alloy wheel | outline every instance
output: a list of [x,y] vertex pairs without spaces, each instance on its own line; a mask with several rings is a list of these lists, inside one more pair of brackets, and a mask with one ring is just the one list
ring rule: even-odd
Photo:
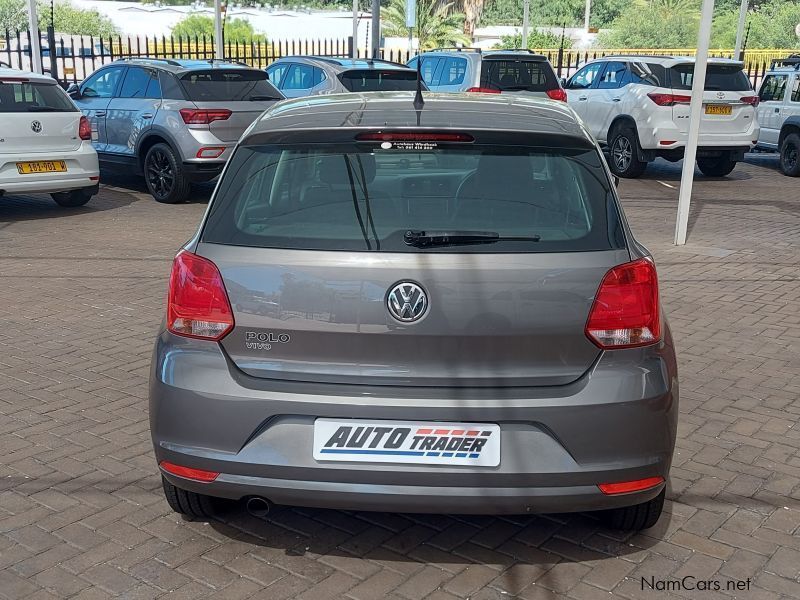
[[783,163],[785,170],[790,171],[796,168],[798,161],[800,158],[800,150],[794,144],[790,144],[786,149],[783,156]]
[[150,184],[152,192],[159,198],[166,198],[172,190],[174,179],[174,173],[169,159],[165,152],[161,150],[157,150],[149,155],[147,165],[147,179]]
[[632,158],[632,146],[629,140],[625,136],[620,136],[615,139],[612,151],[612,157],[616,166],[619,171],[626,171],[630,165]]

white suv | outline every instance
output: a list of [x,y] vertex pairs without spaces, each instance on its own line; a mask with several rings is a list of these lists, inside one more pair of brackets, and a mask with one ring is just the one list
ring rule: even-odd
[[775,62],[765,77],[759,92],[760,103],[758,109],[758,118],[761,128],[758,144],[760,149],[780,152],[780,167],[784,174],[795,177],[800,176],[800,55],[793,55],[785,59]]
[[98,191],[99,183],[98,157],[91,144],[92,130],[89,122],[66,94],[51,77],[0,67],[0,171],[0,196],[6,194],[49,193],[57,204],[68,207],[82,206]]
[[[566,82],[567,101],[583,120],[590,132],[610,149],[610,167],[613,173],[621,177],[637,177],[643,173],[647,163],[660,156],[673,162],[683,159],[689,124],[689,106],[695,59],[689,57],[607,56],[588,63]],[[723,59],[709,59],[697,158],[698,167],[705,175],[719,177],[727,175],[755,144],[760,134],[755,112],[758,100],[740,62]]]

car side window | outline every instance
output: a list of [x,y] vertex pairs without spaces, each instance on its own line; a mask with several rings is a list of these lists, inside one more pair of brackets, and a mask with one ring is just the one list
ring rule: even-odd
[[88,98],[111,98],[116,90],[119,80],[125,69],[120,67],[105,69],[91,76],[85,81],[81,90],[81,95]]
[[796,102],[800,103],[800,75],[795,75],[793,87],[790,99],[792,102]]
[[626,63],[616,61],[612,61],[607,63],[604,71],[598,82],[597,89],[615,89],[621,87],[627,68]]
[[442,72],[439,79],[438,85],[458,85],[463,83],[467,67],[467,60],[463,58],[453,57],[444,60]]
[[569,82],[568,87],[570,89],[585,89],[591,87],[604,64],[605,63],[599,62],[597,63],[593,63],[584,67],[575,74]]
[[268,76],[272,84],[280,89],[281,85],[281,81],[290,63],[281,63],[279,64],[274,64],[267,69]]
[[145,98],[159,99],[163,98],[162,97],[160,82],[158,74],[156,71],[147,69],[147,72],[149,80],[145,94]]
[[[129,67],[125,76],[119,97],[124,98],[144,98],[148,97],[148,88],[155,74],[151,71],[140,67]],[[155,80],[158,81],[156,75]]]
[[782,101],[785,95],[788,77],[787,75],[770,75],[765,78],[760,91],[759,95],[760,101]]
[[318,85],[327,79],[325,72],[321,68],[315,67],[313,69],[312,88]]
[[292,90],[305,89],[309,89],[314,86],[315,68],[309,65],[298,63],[293,63],[289,69],[282,85],[282,89]]
[[434,74],[439,63],[442,59],[435,57],[423,57],[422,60],[421,74],[424,82],[429,85],[438,85],[434,81]]

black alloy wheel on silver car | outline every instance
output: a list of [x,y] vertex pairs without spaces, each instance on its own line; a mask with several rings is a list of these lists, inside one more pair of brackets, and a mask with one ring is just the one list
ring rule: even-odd
[[786,136],[781,145],[780,150],[780,167],[783,173],[788,176],[795,177],[800,176],[800,134],[793,133]]
[[612,132],[610,139],[610,154],[611,160],[609,166],[612,172],[619,177],[628,178],[634,178],[640,176],[645,170],[647,163],[639,159],[639,148],[638,137],[634,129],[623,127],[616,127]]
[[170,146],[163,143],[153,145],[147,152],[144,161],[144,174],[148,190],[157,202],[172,204],[185,201],[189,195],[190,183],[186,177],[181,164]]

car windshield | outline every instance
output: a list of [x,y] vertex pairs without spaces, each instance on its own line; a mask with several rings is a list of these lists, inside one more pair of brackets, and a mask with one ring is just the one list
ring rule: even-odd
[[54,83],[44,82],[18,81],[0,78],[0,113],[49,112],[77,112],[78,110],[65,93]]
[[481,87],[490,88],[506,91],[521,91],[542,92],[559,87],[558,83],[549,63],[540,60],[536,61],[523,59],[487,59],[483,59],[481,74]]
[[592,251],[621,247],[618,218],[610,187],[600,156],[595,150],[552,149],[455,143],[378,141],[370,143],[242,146],[234,154],[214,200],[201,238],[206,242],[257,247],[406,252],[521,252]]
[[[705,91],[751,91],[752,87],[748,78],[739,65],[720,65],[708,64],[705,85]],[[692,87],[694,64],[683,64],[669,68],[672,89],[690,90]]]
[[269,81],[267,73],[263,71],[243,69],[210,69],[202,71],[192,71],[184,75],[180,79],[189,100],[200,102],[219,101],[239,101],[273,99],[279,99],[284,98]]
[[385,91],[407,91],[416,89],[416,72],[412,70],[387,70],[365,69],[363,70],[349,70],[340,74],[339,78],[343,86],[348,90],[354,92]]

